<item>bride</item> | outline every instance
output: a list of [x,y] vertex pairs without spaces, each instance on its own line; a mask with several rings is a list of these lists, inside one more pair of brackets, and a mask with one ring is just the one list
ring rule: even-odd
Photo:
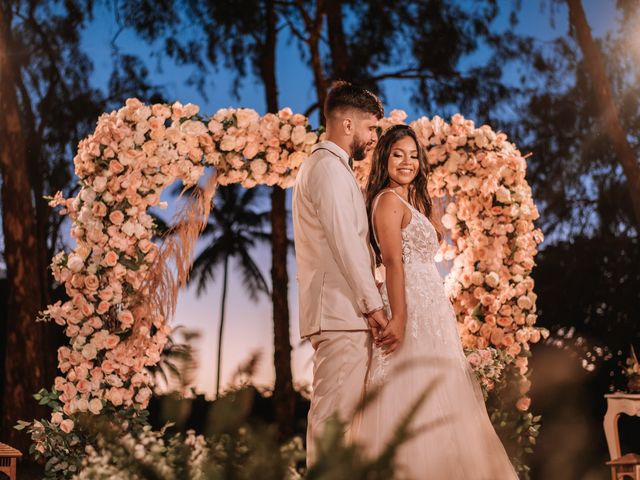
[[427,188],[428,167],[424,152],[414,131],[407,125],[397,125],[388,129],[381,138],[374,153],[366,196],[371,225],[371,242],[379,263],[384,265],[387,278],[380,290],[390,320],[385,330],[376,334],[366,386],[367,392],[376,392],[362,413],[356,437],[369,455],[378,455],[392,438],[397,426],[413,408],[414,414],[409,428],[414,434],[400,446],[395,459],[398,478],[438,480],[489,480],[518,479],[488,416],[480,387],[469,366],[461,346],[454,310],[444,291],[443,281],[434,261],[442,235]]

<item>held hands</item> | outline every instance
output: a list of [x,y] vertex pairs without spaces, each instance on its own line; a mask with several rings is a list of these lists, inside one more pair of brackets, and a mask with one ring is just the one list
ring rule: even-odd
[[406,320],[400,318],[392,317],[388,322],[387,326],[384,329],[375,339],[376,345],[384,350],[388,354],[393,352],[399,348],[404,338],[405,332]]
[[376,342],[385,328],[389,322],[385,314],[383,309],[382,309],[372,312],[367,315],[367,318],[371,332]]

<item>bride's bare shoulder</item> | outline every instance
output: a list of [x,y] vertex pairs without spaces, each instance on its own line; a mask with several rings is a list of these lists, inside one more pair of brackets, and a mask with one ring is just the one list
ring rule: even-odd
[[383,222],[397,223],[402,226],[405,222],[403,221],[407,214],[410,215],[410,211],[397,194],[390,190],[386,190],[378,194],[377,201],[375,206],[374,215],[376,223]]

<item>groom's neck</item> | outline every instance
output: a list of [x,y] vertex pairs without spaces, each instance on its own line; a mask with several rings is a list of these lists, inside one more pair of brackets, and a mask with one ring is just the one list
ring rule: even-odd
[[350,139],[342,135],[337,135],[329,130],[327,132],[326,140],[334,143],[344,150],[350,157],[353,154],[350,150]]

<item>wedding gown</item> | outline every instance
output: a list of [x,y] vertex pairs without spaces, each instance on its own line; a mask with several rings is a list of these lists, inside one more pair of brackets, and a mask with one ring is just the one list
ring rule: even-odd
[[[377,392],[361,414],[355,437],[369,455],[378,455],[392,438],[397,426],[416,402],[420,404],[410,425],[410,430],[417,433],[400,446],[396,456],[396,478],[416,480],[492,480],[517,479],[517,475],[489,419],[480,387],[465,357],[458,333],[454,310],[444,291],[443,281],[434,261],[438,246],[436,231],[426,217],[398,195],[412,212],[411,222],[402,230],[403,257],[407,311],[406,338],[397,351],[387,355],[374,345],[366,385],[367,393]],[[385,284],[381,291],[388,317],[391,315]],[[378,195],[373,204],[374,211],[380,196],[393,190],[385,190]],[[425,391],[424,402],[418,402]]]

